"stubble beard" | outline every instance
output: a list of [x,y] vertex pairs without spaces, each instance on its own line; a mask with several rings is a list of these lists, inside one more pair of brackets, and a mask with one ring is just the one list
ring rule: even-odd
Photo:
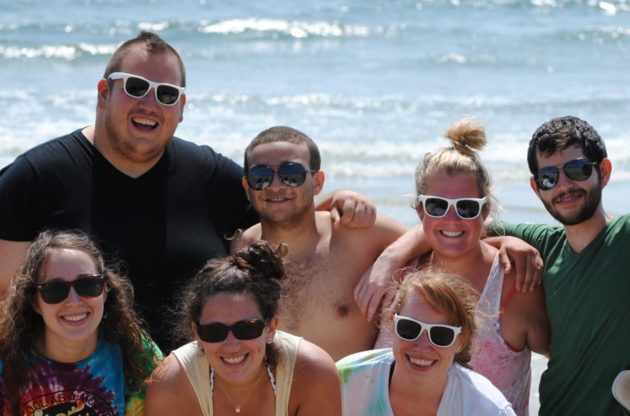
[[599,179],[597,185],[590,190],[586,191],[585,200],[585,204],[575,215],[563,215],[555,209],[552,202],[543,200],[543,204],[552,217],[565,226],[571,226],[579,224],[593,217],[601,201],[602,189]]
[[118,157],[133,163],[148,163],[160,158],[166,147],[162,148],[156,148],[150,150],[152,151],[139,152],[133,144],[133,140],[120,133],[109,115],[110,114],[105,114],[105,123],[104,121],[105,130],[109,147]]

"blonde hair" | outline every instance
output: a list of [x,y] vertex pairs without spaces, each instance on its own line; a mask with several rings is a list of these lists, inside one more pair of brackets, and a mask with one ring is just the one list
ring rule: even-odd
[[479,197],[488,196],[488,202],[484,207],[484,214],[495,214],[498,209],[498,205],[492,193],[491,181],[488,172],[481,162],[477,151],[483,149],[487,142],[484,126],[473,118],[466,117],[450,125],[444,133],[444,137],[451,141],[451,146],[432,152],[427,152],[416,168],[415,175],[416,193],[413,205],[417,210],[419,204],[417,200],[418,195],[424,194],[429,180],[436,173],[443,172],[449,175],[464,174],[471,174],[477,178],[477,183],[480,193]]

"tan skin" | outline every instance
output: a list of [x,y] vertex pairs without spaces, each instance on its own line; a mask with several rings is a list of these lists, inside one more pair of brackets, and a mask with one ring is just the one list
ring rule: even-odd
[[[354,287],[363,273],[386,247],[405,231],[405,227],[393,220],[379,215],[373,227],[360,229],[334,226],[330,214],[326,212],[315,212],[313,199],[324,186],[324,173],[320,171],[308,175],[304,184],[296,188],[287,187],[275,176],[270,188],[260,191],[252,191],[244,178],[243,185],[254,207],[261,217],[261,223],[245,231],[238,246],[262,239],[275,244],[284,243],[288,245],[288,255],[284,258],[287,278],[282,284],[285,296],[281,298],[280,307],[281,329],[303,337],[321,347],[336,360],[355,352],[371,349],[376,338],[377,330],[375,323],[366,321],[353,299]],[[308,167],[309,154],[307,146],[281,142],[258,145],[248,156],[250,166],[260,165],[276,166],[285,161],[296,162]]]
[[[235,410],[235,403],[241,404],[241,415],[274,415],[276,403],[274,394],[263,363],[265,339],[273,336],[278,325],[278,318],[272,318],[260,339],[244,341],[237,340],[231,333],[225,341],[218,343],[205,343],[197,337],[197,341],[205,353],[211,366],[215,369],[215,390],[213,394],[213,410],[215,414],[233,414]],[[288,407],[288,415],[341,415],[340,387],[335,365],[331,358],[320,348],[306,341],[302,341],[298,349]],[[147,385],[146,412],[147,416],[172,415],[201,415],[202,411],[192,386],[176,358],[171,353],[154,372]],[[200,323],[221,322],[228,323],[242,319],[259,317],[260,314],[251,296],[244,294],[218,294],[205,301],[204,310],[209,307],[209,302],[213,302],[214,313],[211,318],[201,316]],[[245,366],[235,370],[227,365],[227,373],[220,356],[233,356],[246,353]],[[210,378],[206,388],[210,387]]]
[[[433,249],[432,254],[424,259],[429,263],[441,266],[465,278],[480,294],[483,290],[498,250],[480,239],[484,220],[482,216],[472,220],[459,219],[452,206],[444,218],[434,219],[425,214],[419,204],[418,212],[423,224],[426,238]],[[508,344],[517,350],[521,350],[526,347],[540,354],[548,355],[549,331],[543,289],[538,285],[532,292],[524,293],[516,292],[502,310],[500,320],[501,334]],[[482,194],[477,185],[476,178],[470,174],[458,174],[450,175],[443,172],[436,172],[427,182],[426,194],[449,198],[478,197]],[[515,274],[511,272],[505,274],[502,292],[502,305],[515,283]]]

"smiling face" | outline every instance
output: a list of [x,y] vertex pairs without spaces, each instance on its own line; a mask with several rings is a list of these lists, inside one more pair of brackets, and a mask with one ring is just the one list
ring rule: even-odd
[[[132,166],[150,167],[157,161],[172,138],[179,122],[182,121],[186,95],[182,96],[177,104],[170,106],[161,105],[157,100],[153,88],[144,98],[136,99],[126,94],[123,89],[123,79],[109,81],[101,80],[98,85],[97,132],[94,143],[104,156],[118,168]],[[179,62],[174,54],[167,52],[149,55],[142,45],[136,45],[131,47],[121,63],[120,71],[141,76],[152,81],[181,85],[182,77]]]
[[[204,351],[210,366],[214,369],[216,377],[226,383],[233,385],[247,385],[255,381],[259,375],[265,358],[266,344],[267,340],[273,338],[277,324],[277,318],[273,318],[264,329],[260,337],[249,340],[238,340],[230,330],[225,341],[215,342],[205,342],[200,339],[193,324],[193,330]],[[258,319],[263,320],[262,315],[256,302],[252,296],[246,293],[222,293],[213,296],[205,301],[199,319],[200,324],[220,323],[230,325],[242,320]]]
[[[487,208],[482,209],[482,214],[474,219],[461,219],[455,211],[455,207],[451,206],[445,216],[440,218],[434,218],[424,214],[421,203],[418,207],[418,214],[422,222],[426,238],[435,253],[445,258],[454,257],[459,257],[463,254],[479,248],[483,222],[486,216]],[[477,179],[472,173],[458,173],[450,175],[443,171],[436,171],[427,181],[424,194],[449,198],[479,198],[483,197],[479,189]]]
[[568,178],[561,167],[569,161],[585,157],[582,150],[577,147],[570,147],[553,154],[546,158],[538,154],[537,159],[539,168],[550,166],[559,166],[560,171],[557,185],[549,190],[539,190],[533,178],[530,182],[533,190],[539,197],[547,210],[556,220],[565,225],[575,225],[590,219],[601,206],[601,199],[602,189],[607,180],[608,160],[602,161],[600,168],[605,179],[600,178],[600,172],[594,168],[590,177],[583,181],[574,181]]
[[[428,386],[442,392],[446,385],[448,370],[453,363],[456,354],[461,351],[462,335],[457,336],[454,344],[446,348],[436,347],[429,341],[427,332],[425,330],[416,341],[406,341],[392,333],[393,343],[392,351],[396,362],[394,370],[394,375],[410,385],[421,385]],[[457,325],[459,324],[450,320],[446,313],[432,308],[422,297],[411,289],[398,312],[399,315],[411,318],[429,324],[436,324]]]
[[[261,223],[265,223],[289,228],[302,221],[305,217],[314,213],[314,196],[320,193],[323,186],[324,178],[323,172],[319,171],[314,173],[306,173],[305,183],[297,187],[291,187],[283,184],[276,173],[270,186],[258,191],[250,189],[245,178],[243,178],[242,184],[253,206],[260,217]],[[258,145],[251,150],[248,155],[249,168],[259,165],[271,166],[275,171],[281,163],[286,162],[298,163],[308,170],[310,169],[309,162],[310,156],[307,144],[297,144],[286,142],[273,142]]]
[[[72,287],[68,296],[58,304],[49,304],[43,301],[41,295],[37,292],[34,308],[41,315],[45,325],[45,330],[43,352],[46,356],[53,359],[62,352],[70,348],[81,356],[89,356],[96,348],[98,337],[98,328],[103,316],[106,292],[94,298],[80,297]],[[39,283],[44,283],[54,280],[74,281],[78,276],[87,274],[92,275],[100,273],[94,261],[86,252],[74,249],[67,249],[56,248],[48,250]]]

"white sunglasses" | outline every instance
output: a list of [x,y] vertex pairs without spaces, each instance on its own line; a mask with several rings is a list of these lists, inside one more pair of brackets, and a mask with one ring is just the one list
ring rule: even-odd
[[186,88],[167,83],[161,83],[152,81],[137,75],[121,72],[113,72],[107,77],[112,80],[123,79],[123,89],[126,94],[133,98],[140,99],[146,96],[153,87],[156,100],[163,105],[168,106],[176,105]]
[[451,206],[455,206],[457,215],[461,218],[471,220],[476,218],[480,215],[482,208],[487,202],[487,196],[480,198],[462,198],[454,199],[428,195],[418,195],[417,200],[422,203],[424,212],[429,216],[435,218],[441,218],[446,215]]

